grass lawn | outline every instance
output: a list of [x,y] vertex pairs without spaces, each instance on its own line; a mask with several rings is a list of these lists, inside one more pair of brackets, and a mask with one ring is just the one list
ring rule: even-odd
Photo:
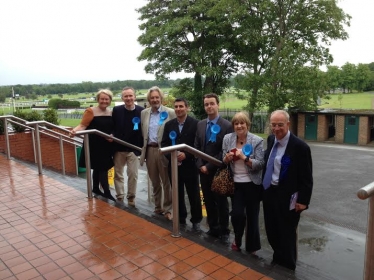
[[81,119],[60,119],[60,125],[64,126],[73,127],[77,126],[80,123]]
[[334,94],[328,95],[332,98],[330,99],[322,98],[321,104],[322,104],[319,108],[345,109],[374,109],[372,105],[374,98],[374,93],[352,93],[350,94],[344,94],[343,93],[341,103],[338,98],[339,96],[338,94]]

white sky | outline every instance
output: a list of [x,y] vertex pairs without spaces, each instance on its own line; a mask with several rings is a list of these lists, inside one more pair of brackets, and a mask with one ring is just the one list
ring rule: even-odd
[[[0,85],[54,83],[75,83],[85,81],[97,82],[102,81],[154,79],[154,75],[146,74],[144,70],[145,62],[138,62],[136,58],[140,55],[142,49],[137,40],[140,34],[138,18],[139,14],[134,10],[146,4],[146,0],[0,0]],[[334,57],[334,65],[341,66],[347,62],[356,64],[374,62],[374,53],[373,40],[371,34],[374,27],[374,18],[371,13],[374,9],[374,0],[340,0],[339,6],[347,13],[352,16],[351,27],[347,28],[350,36],[349,40],[333,42],[330,50]],[[171,79],[186,77],[186,74],[172,74]]]

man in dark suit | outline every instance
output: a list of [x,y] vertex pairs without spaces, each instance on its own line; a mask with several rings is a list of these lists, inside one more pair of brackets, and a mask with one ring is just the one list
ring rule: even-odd
[[270,119],[270,123],[273,135],[270,135],[267,140],[267,149],[265,155],[265,161],[267,165],[264,171],[263,181],[264,191],[263,203],[265,226],[268,240],[274,251],[273,256],[273,263],[295,270],[297,257],[297,229],[301,212],[309,207],[313,185],[311,152],[308,145],[289,131],[289,116],[287,112],[282,110],[277,110],[272,113]]
[[[178,186],[179,214],[180,224],[186,224],[187,212],[185,201],[185,197],[184,186],[186,189],[190,206],[191,218],[190,220],[194,230],[200,230],[200,223],[202,219],[202,212],[200,196],[198,171],[195,165],[195,159],[193,155],[183,151],[178,152]],[[168,121],[165,125],[161,146],[164,147],[173,145],[173,143],[169,135],[171,131],[175,131],[176,135],[175,144],[186,144],[192,147],[194,146],[194,142],[198,120],[195,119],[187,115],[188,111],[188,102],[183,98],[177,98],[174,102],[174,107],[176,118]],[[171,165],[170,154],[167,155],[169,162],[169,178],[171,178]]]
[[[135,90],[131,87],[125,87],[122,91],[122,99],[125,104],[116,106],[113,108],[112,117],[114,125],[113,136],[141,148],[143,144],[143,140],[140,123],[139,122],[136,128],[133,122],[134,118],[138,118],[140,122],[141,112],[144,108],[135,104]],[[140,152],[119,144],[115,143],[114,166],[115,173],[114,182],[118,201],[123,201],[124,197],[124,168],[127,164],[127,178],[128,176],[127,185],[128,189],[126,197],[128,201],[128,206],[135,206],[135,200],[137,184],[139,163],[138,157]]]
[[[205,110],[209,118],[200,121],[197,126],[197,130],[194,144],[195,148],[221,161],[222,159],[222,144],[224,136],[229,133],[234,132],[231,123],[219,116],[219,98],[215,93],[205,94],[203,100]],[[214,175],[218,167],[200,158],[195,161],[200,174],[200,183],[202,188],[207,214],[207,220],[209,227],[208,235],[220,238],[228,242],[229,232],[229,210],[227,197],[216,194],[211,191],[211,186]],[[211,128],[214,125],[218,125],[220,128],[219,134],[213,135]]]

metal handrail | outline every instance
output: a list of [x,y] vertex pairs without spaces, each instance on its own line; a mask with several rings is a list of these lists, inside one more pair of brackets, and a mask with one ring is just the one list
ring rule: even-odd
[[368,207],[369,209],[368,214],[367,229],[366,240],[365,255],[364,278],[366,280],[374,280],[374,182],[373,182],[358,190],[357,194],[358,198],[364,200],[369,198]]
[[161,154],[171,153],[171,172],[172,176],[171,180],[172,186],[173,223],[173,228],[172,237],[181,237],[179,221],[179,208],[178,187],[178,168],[177,157],[178,151],[185,151],[195,156],[195,157],[199,157],[215,165],[220,166],[224,163],[219,160],[185,144],[179,144],[175,145],[161,148],[159,150]]
[[[111,135],[109,135],[98,130],[94,129],[90,130],[84,130],[78,131],[77,130],[76,135],[84,135],[84,150],[86,162],[86,170],[91,170],[90,154],[89,149],[89,134],[96,134],[105,138],[110,139],[117,143],[124,145],[135,150],[142,151],[142,149],[132,144],[126,142]],[[91,187],[92,183],[91,176],[90,172],[86,172],[87,186],[87,190],[88,198],[92,198],[92,189]]]

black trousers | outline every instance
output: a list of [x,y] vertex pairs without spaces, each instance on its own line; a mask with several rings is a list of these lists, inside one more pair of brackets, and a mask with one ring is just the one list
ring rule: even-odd
[[228,227],[229,225],[229,209],[228,200],[226,196],[219,195],[211,191],[211,185],[213,180],[214,174],[208,174],[208,175],[200,173],[200,182],[203,193],[205,205],[207,213],[207,220],[209,227],[211,231],[218,235],[224,235],[229,234],[230,231]]
[[93,188],[94,190],[98,190],[99,189],[99,185],[101,185],[104,191],[104,193],[110,193],[108,179],[108,170],[103,170],[93,169],[92,175],[93,183]]
[[[202,219],[202,211],[200,193],[199,182],[198,171],[195,166],[188,167],[190,166],[182,166],[178,168],[178,187],[179,209],[179,215],[180,221],[186,220],[188,213],[186,206],[185,199],[185,188],[187,193],[187,194],[190,205],[191,219],[190,218],[191,223],[200,223]],[[171,173],[169,168],[169,177],[171,180]]]
[[234,229],[236,245],[240,247],[245,228],[247,225],[246,240],[246,251],[253,252],[261,249],[259,225],[259,217],[260,203],[262,195],[262,185],[257,185],[251,182],[246,183],[235,183],[235,190],[232,200],[231,221]]
[[265,226],[267,236],[269,243],[274,250],[273,259],[274,262],[293,270],[296,268],[297,252],[297,229],[300,218],[300,213],[295,212],[295,210],[289,210],[290,199],[290,195],[286,193],[279,187],[271,187],[264,191],[263,199],[263,203]]

